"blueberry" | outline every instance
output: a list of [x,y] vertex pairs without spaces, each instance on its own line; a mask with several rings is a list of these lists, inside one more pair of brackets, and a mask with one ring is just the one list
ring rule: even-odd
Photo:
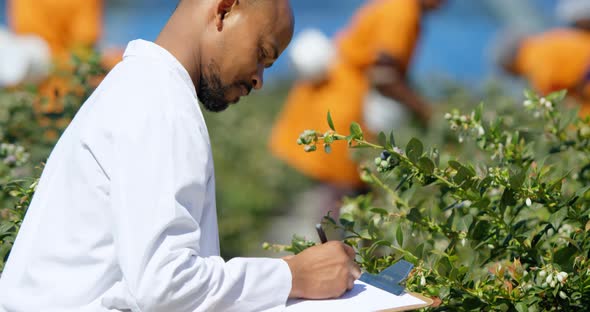
[[392,155],[387,151],[383,151],[380,156],[382,160],[386,160]]

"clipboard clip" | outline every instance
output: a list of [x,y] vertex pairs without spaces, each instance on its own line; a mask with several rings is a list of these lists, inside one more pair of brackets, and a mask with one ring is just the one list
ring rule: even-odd
[[405,291],[405,287],[401,286],[400,283],[407,278],[414,266],[410,263],[404,260],[400,260],[377,275],[374,274],[364,273],[360,276],[359,280],[363,282],[398,296],[403,294]]

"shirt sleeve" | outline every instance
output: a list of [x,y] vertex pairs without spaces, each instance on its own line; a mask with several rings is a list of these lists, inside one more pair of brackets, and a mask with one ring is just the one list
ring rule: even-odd
[[[209,147],[207,142],[194,125],[195,120],[184,116],[172,116],[161,111],[173,109],[174,101],[154,104],[158,97],[142,96],[132,108],[122,108],[117,114],[124,117],[119,128],[113,136],[112,168],[110,174],[111,187],[110,191],[114,238],[119,264],[128,293],[132,299],[127,308],[133,311],[259,311],[284,308],[291,286],[291,272],[285,261],[280,259],[252,258],[237,258],[226,262],[218,256],[202,257],[200,250],[200,242],[214,238],[202,233],[198,218],[203,212],[208,177]],[[163,109],[153,109],[158,105],[165,105]],[[109,308],[123,308],[118,305]]]

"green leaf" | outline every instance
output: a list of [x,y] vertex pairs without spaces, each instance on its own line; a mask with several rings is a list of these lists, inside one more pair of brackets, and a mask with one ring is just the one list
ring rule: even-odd
[[0,223],[0,236],[3,236],[9,234],[9,230],[10,232],[14,227],[15,226],[13,222],[7,221],[3,221],[1,222]]
[[524,95],[526,99],[533,100],[537,98],[537,97],[536,93],[529,89],[525,89],[524,91]]
[[548,230],[552,228],[552,226],[551,224],[547,224],[541,231],[534,236],[531,242],[531,247],[535,247],[538,244],[542,237]]
[[401,225],[399,226],[398,227],[396,233],[396,239],[400,247],[403,247],[403,233]]
[[12,247],[12,244],[4,243],[0,244],[0,263],[7,259],[8,256]]
[[352,137],[356,139],[362,139],[363,133],[361,128],[359,124],[355,122],[352,122],[350,126],[350,132]]
[[458,169],[457,173],[453,178],[454,182],[458,184],[461,184],[472,177],[472,172],[468,169],[467,168],[462,166]]
[[412,208],[408,214],[407,217],[407,219],[413,222],[417,222],[421,221],[422,216],[420,212],[417,208]]
[[368,227],[368,233],[372,240],[375,239],[377,239],[379,235],[377,227],[374,220],[370,220]]
[[471,224],[469,233],[472,233],[472,239],[477,240],[482,240],[488,236],[489,234],[490,229],[492,229],[492,225],[488,221],[484,220],[480,220],[482,221],[477,221]]
[[474,120],[478,122],[481,121],[484,104],[485,103],[481,102],[480,103],[475,110],[474,116]]
[[549,217],[549,222],[553,227],[556,231],[560,226],[563,221],[567,216],[568,212],[568,208],[567,206],[555,212]]
[[413,253],[417,258],[422,258],[424,254],[424,250],[425,248],[424,243],[420,243],[416,248]]
[[462,307],[463,307],[468,311],[478,310],[482,308],[486,307],[486,304],[479,299],[474,297],[466,297],[462,302]]
[[506,188],[503,193],[501,200],[501,203],[505,206],[512,206],[516,204],[517,202],[515,198],[515,194],[513,190],[509,188]]
[[562,270],[571,272],[573,269],[574,259],[578,253],[578,251],[575,247],[570,245],[564,248],[557,250],[553,256],[553,259],[555,263],[559,264]]
[[454,169],[457,170],[458,170],[463,167],[463,165],[456,161],[452,160],[448,161],[449,166]]
[[480,181],[480,182],[478,186],[480,195],[481,196],[486,192],[488,188],[491,184],[493,180],[493,179],[489,176]]
[[421,157],[418,162],[418,166],[422,169],[424,173],[428,175],[432,175],[434,171],[435,167],[434,162],[428,158],[426,157]]
[[546,96],[546,99],[550,101],[556,103],[554,102],[558,103],[564,100],[567,94],[568,93],[566,89],[563,90],[551,93],[550,94]]
[[327,116],[327,121],[330,128],[331,129],[334,131],[335,131],[335,129],[332,118],[330,111],[328,111]]
[[334,225],[336,225],[336,221],[329,215],[327,215],[323,217],[323,220],[330,223]]
[[378,144],[386,148],[387,146],[387,140],[386,136],[384,132],[380,132],[377,138]]
[[394,148],[396,145],[394,136],[394,132],[393,129],[390,133],[389,138],[389,146],[390,148]]
[[354,227],[355,223],[356,222],[352,221],[342,218],[341,217],[339,221],[342,226],[347,229],[350,229]]
[[382,208],[372,208],[371,210],[370,208],[370,212],[380,215],[382,217],[386,216],[390,213],[388,211]]
[[511,188],[514,189],[518,189],[521,187],[525,180],[526,176],[529,170],[524,168],[515,174],[510,176],[509,180]]
[[423,146],[422,142],[415,138],[412,138],[409,142],[406,148],[406,152],[408,157],[412,162],[416,163],[418,159],[422,156],[423,152]]

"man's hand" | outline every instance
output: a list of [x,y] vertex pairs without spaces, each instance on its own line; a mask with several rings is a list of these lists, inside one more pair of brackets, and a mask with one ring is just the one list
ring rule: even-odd
[[324,244],[309,248],[294,257],[284,259],[288,264],[292,274],[292,289],[289,297],[294,298],[317,299],[338,298],[348,290],[352,289],[355,280],[359,278],[361,273],[357,264],[353,261],[355,255],[354,251],[350,246],[338,241],[331,241]]

